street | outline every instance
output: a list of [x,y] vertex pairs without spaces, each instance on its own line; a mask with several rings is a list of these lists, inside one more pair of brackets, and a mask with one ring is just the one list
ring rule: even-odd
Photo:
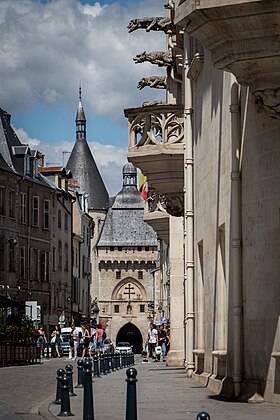
[[[205,411],[209,413],[212,420],[221,420],[227,418],[227,420],[279,420],[280,416],[279,406],[268,404],[251,404],[221,401],[206,389],[192,379],[188,379],[184,369],[167,367],[162,363],[142,363],[141,356],[136,356],[137,384],[138,419],[143,420],[149,418],[164,420],[181,420],[185,419],[194,420],[200,411]],[[55,400],[56,390],[56,372],[58,368],[64,368],[68,362],[67,358],[45,360],[39,365],[6,367],[0,369],[1,378],[0,393],[0,419],[14,420],[41,419],[54,420],[60,412],[60,406],[51,403]],[[93,386],[95,419],[112,420],[124,419],[126,404],[126,368],[99,378],[95,379]],[[78,396],[70,398],[71,411],[78,420],[82,420],[83,414],[83,389],[74,389]],[[73,361],[74,371],[74,388],[77,382],[77,370]]]

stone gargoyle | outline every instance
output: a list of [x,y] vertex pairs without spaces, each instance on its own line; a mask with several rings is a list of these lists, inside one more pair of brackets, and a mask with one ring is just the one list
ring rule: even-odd
[[170,18],[168,17],[143,17],[145,18],[138,19],[134,19],[130,21],[127,27],[128,28],[128,32],[130,33],[138,29],[144,29],[148,32],[152,30],[155,31],[163,31],[166,33],[172,33],[172,23]]
[[137,89],[142,90],[143,88],[148,86],[152,88],[163,89],[167,88],[166,87],[166,76],[153,76],[149,77],[146,77],[141,79],[138,83]]
[[133,59],[135,63],[141,63],[147,61],[153,64],[156,64],[161,67],[164,66],[171,66],[174,64],[174,60],[172,56],[173,55],[168,52],[164,51],[158,51],[148,52],[144,51],[143,53],[136,55]]

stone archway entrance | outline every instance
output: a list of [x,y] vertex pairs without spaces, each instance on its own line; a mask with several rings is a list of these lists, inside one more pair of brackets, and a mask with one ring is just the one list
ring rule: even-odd
[[129,323],[125,324],[119,331],[116,338],[116,343],[123,341],[126,341],[130,343],[133,347],[134,353],[141,353],[143,348],[143,342],[142,335],[139,329],[133,324],[129,322]]

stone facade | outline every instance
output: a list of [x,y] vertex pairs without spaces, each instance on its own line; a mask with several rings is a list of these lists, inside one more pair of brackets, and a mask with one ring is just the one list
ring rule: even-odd
[[[176,317],[182,319],[181,332],[186,336],[182,342],[176,341],[174,351],[181,352],[188,374],[220,395],[241,400],[279,402],[279,280],[279,179],[280,169],[278,136],[279,132],[279,27],[273,23],[279,21],[279,1],[220,0],[216,1],[171,0],[166,4],[173,26],[168,38],[168,53],[175,57],[167,72],[167,104],[184,104],[184,162],[183,166],[184,202],[184,232],[177,232],[178,243],[184,236],[184,278],[183,282],[184,300]],[[156,182],[153,167],[149,168],[142,144],[137,157],[137,150],[131,148],[131,135],[129,141],[129,159],[141,168],[149,179],[150,173],[160,195],[173,191],[161,191],[162,179],[167,179],[169,169],[166,161],[161,165],[161,147],[154,146],[153,153],[158,156],[158,178]],[[181,86],[181,95],[170,95],[168,77]],[[171,276],[171,332],[172,328],[173,293]],[[172,248],[172,230],[169,226],[169,244]],[[142,138],[147,138],[149,128],[141,133]],[[172,273],[172,257],[169,267]],[[183,71],[178,68],[179,60]],[[133,113],[129,109],[128,118]],[[170,256],[175,255],[170,248]]]

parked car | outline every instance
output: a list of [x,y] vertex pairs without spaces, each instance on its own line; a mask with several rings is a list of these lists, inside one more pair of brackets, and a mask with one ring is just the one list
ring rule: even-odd
[[[63,339],[63,340],[60,344],[60,351],[62,355],[68,355],[70,351],[70,335],[72,328],[70,327],[63,327],[61,330],[61,335]],[[80,356],[82,355],[83,345],[80,341],[77,351],[78,356]],[[77,326],[78,331],[82,333],[82,328],[78,327]]]
[[106,338],[103,343],[105,351],[106,352],[113,353],[114,351],[114,346],[112,342],[109,338]]
[[118,353],[132,353],[133,350],[132,347],[129,342],[120,342],[116,345],[115,352]]

